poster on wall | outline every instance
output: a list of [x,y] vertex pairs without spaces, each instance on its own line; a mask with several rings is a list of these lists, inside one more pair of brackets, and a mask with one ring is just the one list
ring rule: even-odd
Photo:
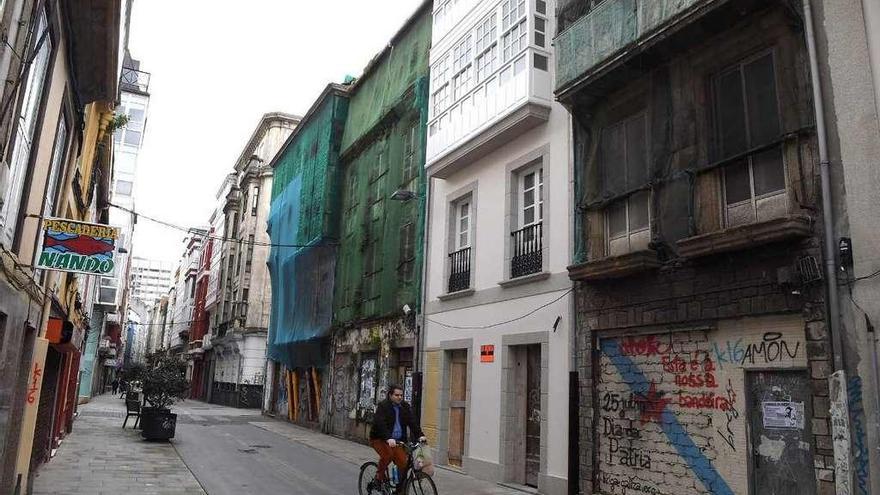
[[762,402],[763,422],[763,427],[768,428],[793,429],[804,429],[804,403],[800,402]]
[[112,275],[115,266],[113,257],[121,229],[107,225],[95,224],[59,218],[49,218],[44,220],[42,230],[42,244],[35,268],[41,269],[101,275]]
[[412,371],[408,369],[405,373],[404,384],[404,401],[408,403],[412,403],[412,394],[413,390],[412,383],[413,385],[412,375]]

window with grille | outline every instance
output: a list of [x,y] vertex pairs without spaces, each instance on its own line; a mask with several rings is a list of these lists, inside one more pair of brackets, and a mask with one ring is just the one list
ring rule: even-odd
[[718,160],[733,157],[738,157],[722,169],[726,226],[733,226],[761,221],[782,215],[787,211],[786,176],[781,143],[776,144],[781,134],[781,128],[773,52],[768,52],[746,60],[719,74],[715,81],[716,149]]
[[[602,129],[600,144],[599,157],[603,181],[609,189],[619,192],[628,192],[643,186],[648,180],[647,120],[644,112]],[[606,248],[606,255],[615,256],[647,248],[650,238],[650,192],[640,191],[626,196],[609,205],[604,211]]]

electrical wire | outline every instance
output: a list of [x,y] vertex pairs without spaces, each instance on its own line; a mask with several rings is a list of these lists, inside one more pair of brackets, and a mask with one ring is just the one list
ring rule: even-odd
[[300,248],[315,247],[325,247],[338,245],[338,243],[328,242],[317,244],[286,244],[256,241],[252,241],[215,235],[207,232],[202,233],[202,229],[191,228],[182,226],[137,212],[134,210],[111,203],[106,203],[110,206],[129,213],[139,218],[143,218],[158,224],[207,239],[231,242],[246,245],[273,247]]
[[574,291],[574,288],[570,288],[558,297],[518,317],[508,320],[487,325],[475,326],[457,326],[444,323],[428,318],[425,319],[430,322],[447,328],[454,329],[469,330],[486,329],[491,328],[521,320],[535,313],[540,310],[549,306],[560,300]]

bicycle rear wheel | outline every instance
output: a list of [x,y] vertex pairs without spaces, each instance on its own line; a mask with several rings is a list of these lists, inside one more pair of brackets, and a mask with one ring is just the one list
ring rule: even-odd
[[408,480],[405,492],[406,495],[439,495],[436,486],[431,477],[426,474],[419,472],[410,477]]
[[376,476],[378,469],[378,464],[375,462],[367,462],[361,465],[358,482],[358,489],[359,495],[372,495],[381,493],[378,485],[376,481]]

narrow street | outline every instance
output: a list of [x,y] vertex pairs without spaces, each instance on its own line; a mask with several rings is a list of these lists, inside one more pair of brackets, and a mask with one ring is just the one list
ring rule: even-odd
[[[336,495],[357,493],[356,483],[360,464],[375,457],[370,447],[318,433],[261,415],[259,411],[229,408],[195,401],[187,401],[173,407],[178,416],[176,437],[171,443],[154,443],[142,441],[130,418],[126,429],[121,428],[125,413],[123,400],[106,393],[81,406],[74,429],[57,451],[55,459],[37,471],[33,494],[208,494],[212,495],[281,493],[299,495]],[[434,477],[440,493],[484,495],[497,495],[521,493],[439,468]]]

